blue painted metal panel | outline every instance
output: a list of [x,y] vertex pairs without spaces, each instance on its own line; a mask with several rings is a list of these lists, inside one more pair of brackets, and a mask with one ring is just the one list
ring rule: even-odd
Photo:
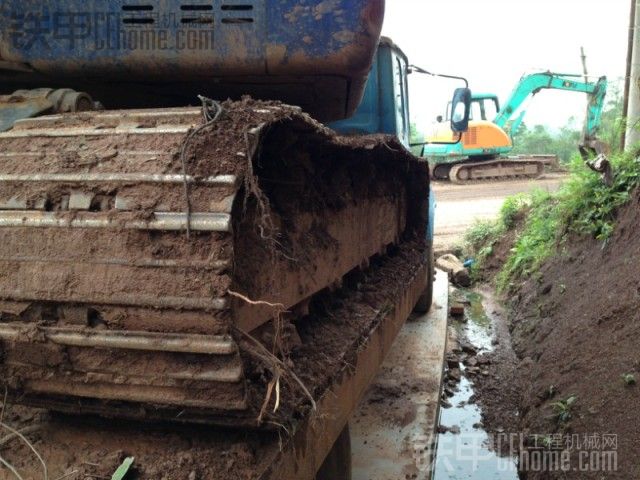
[[391,46],[384,43],[380,45],[378,52],[379,76],[380,80],[379,101],[380,129],[378,133],[383,133],[396,135],[402,141],[402,137],[398,133],[397,119],[395,113],[397,108],[408,108],[408,105],[403,105],[400,103],[394,87],[394,67],[393,50]]
[[368,70],[382,21],[384,1],[380,0],[339,0],[319,1],[277,0],[225,0],[221,1],[179,0],[3,0],[0,12],[0,28],[5,34],[0,41],[1,56],[6,60],[29,64],[38,70],[62,73],[108,72],[125,67],[132,72],[153,75],[177,69],[188,74],[211,73],[217,69],[222,73],[265,73],[279,71],[307,74],[310,67],[317,71],[336,73]]
[[[353,116],[345,120],[329,123],[331,128],[344,135],[388,134],[396,136],[409,148],[409,98],[407,88],[407,73],[406,69],[408,62],[402,51],[389,40],[385,38],[379,46],[367,82],[362,102]],[[430,185],[429,190],[429,204],[426,238],[432,244],[434,236],[434,227],[436,203],[435,195]]]
[[[236,97],[246,94],[300,105],[322,120],[343,118],[353,112],[359,103],[378,42],[384,14],[384,0],[1,0],[0,5],[0,82],[11,82],[19,88],[31,88],[54,85],[87,90],[109,104],[114,91],[106,92],[109,82],[129,83],[122,91],[126,94],[136,88],[133,82],[144,83],[142,94],[159,85],[175,84],[174,91],[192,99],[198,92],[217,98]],[[15,72],[21,69],[20,84],[16,82]],[[125,107],[130,98],[118,103]]]
[[433,245],[434,233],[435,212],[436,208],[436,200],[435,195],[430,184],[429,189],[429,208],[427,229],[427,233],[426,237],[429,242]]
[[[380,67],[380,61],[383,54],[381,49],[379,49],[374,60],[367,82],[361,103],[354,115],[347,119],[330,123],[329,127],[344,135],[361,135],[381,133],[391,134],[395,135],[395,128],[390,128],[384,125],[381,104],[383,97],[389,90],[388,81],[384,81],[385,74]],[[382,62],[389,65],[389,62]]]

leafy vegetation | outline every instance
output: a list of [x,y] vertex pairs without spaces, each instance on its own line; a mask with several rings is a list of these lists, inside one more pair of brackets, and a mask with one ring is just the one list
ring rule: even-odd
[[518,219],[531,204],[529,197],[523,194],[519,194],[507,198],[500,209],[498,220],[501,225],[503,225],[505,229],[509,230],[515,227]]
[[[632,192],[640,183],[640,163],[633,154],[617,154],[611,158],[614,174],[613,186],[609,187],[604,184],[599,175],[587,168],[581,159],[575,158],[570,165],[570,176],[555,194],[538,189],[527,195],[521,194],[507,199],[503,205],[497,220],[477,222],[466,232],[464,254],[475,259],[471,274],[476,281],[487,258],[494,253],[494,247],[501,237],[511,230],[525,217],[524,223],[517,233],[515,242],[496,280],[499,291],[509,291],[520,279],[533,277],[545,260],[562,249],[565,241],[571,235],[591,236],[605,244],[613,233],[618,210],[630,200]],[[567,288],[562,285],[558,287],[562,292]]]
[[559,220],[559,210],[558,203],[550,193],[540,190],[536,190],[530,196],[531,204],[526,222],[520,236],[516,241],[504,266],[497,278],[498,289],[505,290],[510,285],[511,281],[523,276],[528,276],[540,267],[543,261],[553,253],[556,242]]
[[571,119],[566,125],[556,132],[552,132],[542,125],[535,125],[530,129],[525,123],[521,124],[513,139],[514,147],[511,153],[515,155],[526,154],[552,154],[557,155],[561,164],[567,164],[575,154],[576,150],[576,146],[579,142],[581,134],[574,119]]
[[612,165],[615,173],[613,185],[609,187],[605,185],[597,174],[589,170],[580,159],[572,161],[570,176],[557,193],[553,194],[541,191],[534,191],[529,198],[529,211],[525,225],[497,279],[498,289],[509,290],[513,282],[520,278],[531,276],[549,256],[561,249],[563,243],[569,234],[588,235],[605,243],[613,233],[617,211],[623,205],[629,201],[633,190],[640,184],[640,163],[631,154],[619,155],[611,158]]
[[577,396],[573,395],[564,400],[562,400],[552,403],[551,406],[553,410],[555,420],[559,423],[565,423],[571,419],[572,415],[572,410],[577,400]]
[[502,235],[516,226],[518,218],[522,217],[530,205],[528,196],[522,194],[506,198],[501,208],[497,220],[493,221],[488,220],[478,221],[465,233],[463,253],[467,256],[474,258],[475,261],[471,269],[471,275],[474,280],[478,280],[480,271],[484,263],[489,256],[493,254],[493,248]]
[[622,375],[622,378],[625,384],[628,386],[636,385],[636,380],[635,375],[634,375],[630,373],[626,373]]

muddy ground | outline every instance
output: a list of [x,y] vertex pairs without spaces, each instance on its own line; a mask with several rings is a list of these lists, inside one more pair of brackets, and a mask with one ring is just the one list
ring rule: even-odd
[[[521,452],[528,452],[529,465],[520,459],[520,478],[528,480],[565,479],[638,478],[640,471],[638,456],[640,449],[640,421],[636,412],[640,393],[634,381],[640,380],[640,359],[636,340],[640,331],[640,282],[639,277],[640,239],[636,234],[639,215],[640,192],[636,192],[631,202],[619,212],[618,223],[613,237],[605,243],[588,238],[571,237],[541,269],[541,274],[527,280],[505,299],[510,312],[504,320],[509,342],[498,339],[495,352],[487,355],[491,374],[476,379],[477,400],[483,407],[483,421],[487,429],[497,435],[514,433]],[[538,458],[546,459],[548,465],[540,467],[532,464],[532,451],[540,452]],[[493,250],[501,256],[509,249],[503,244]],[[496,257],[491,261],[499,262],[505,258]]]

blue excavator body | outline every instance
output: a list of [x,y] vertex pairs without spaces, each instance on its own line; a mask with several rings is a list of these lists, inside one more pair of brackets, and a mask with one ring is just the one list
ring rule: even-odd
[[17,89],[46,87],[69,88],[86,92],[109,108],[177,106],[193,103],[197,94],[219,99],[236,98],[248,94],[255,98],[276,99],[299,106],[323,122],[349,117],[359,105],[378,42],[384,14],[384,0],[335,0],[313,1],[224,0],[218,1],[188,0],[3,0],[0,10],[0,80],[5,94]]
[[[2,0],[0,12],[0,268],[8,274],[0,277],[0,384],[12,402],[60,411],[149,420],[158,419],[256,429],[287,424],[296,436],[296,424],[284,402],[304,408],[293,382],[270,400],[280,373],[251,352],[265,350],[282,362],[299,346],[340,358],[370,336],[371,328],[344,337],[344,345],[329,350],[314,334],[303,340],[296,327],[317,316],[316,300],[350,282],[351,274],[368,265],[397,280],[396,312],[431,306],[433,210],[427,166],[407,151],[408,113],[405,57],[389,45],[378,53],[391,55],[379,60],[366,102],[361,102],[379,41],[385,0]],[[332,136],[326,124],[353,116],[360,103],[378,123],[356,133],[390,133],[397,137],[354,139]],[[328,367],[316,387],[299,384],[313,405],[325,397],[322,388],[343,374]],[[374,313],[367,325],[379,324],[389,333],[398,327],[395,317]],[[393,81],[405,95],[399,99]],[[307,366],[296,361],[299,373]]]

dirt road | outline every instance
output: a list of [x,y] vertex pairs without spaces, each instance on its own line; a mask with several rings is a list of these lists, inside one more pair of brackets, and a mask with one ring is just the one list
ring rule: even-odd
[[437,201],[435,228],[435,250],[443,250],[455,246],[462,238],[465,231],[477,220],[483,220],[495,218],[502,204],[507,197],[518,193],[531,191],[537,188],[549,191],[556,191],[567,176],[563,174],[553,173],[536,180],[485,182],[466,186],[442,182],[433,183]]

